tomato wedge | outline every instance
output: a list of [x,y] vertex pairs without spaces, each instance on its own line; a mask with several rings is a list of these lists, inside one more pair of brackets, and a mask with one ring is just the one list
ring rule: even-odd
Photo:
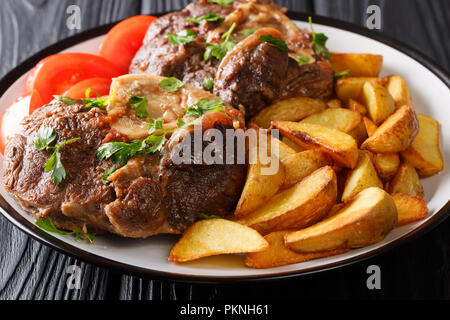
[[37,90],[33,90],[31,94],[30,99],[29,114],[33,113],[34,111],[42,106],[43,106],[42,98]]
[[77,83],[64,93],[63,96],[68,97],[74,99],[80,99],[85,98],[85,94],[87,89],[91,89],[91,97],[100,96],[104,96],[109,95],[110,86],[112,81],[112,78],[91,78]]
[[31,94],[25,96],[18,99],[7,108],[0,116],[0,151],[2,155],[4,152],[8,137],[20,132],[21,126],[19,125],[23,118],[29,115],[30,109]]
[[145,35],[149,27],[157,18],[152,16],[142,15],[138,15],[127,19],[117,24],[108,32],[99,49],[98,54],[108,60],[116,64],[122,73],[127,73],[131,62],[136,53],[141,46]]
[[120,76],[122,73],[116,65],[105,59],[95,55],[84,53],[62,53],[50,56],[40,61],[33,70],[27,80],[27,89],[30,93],[33,89],[38,91],[44,104],[48,103],[53,99],[53,95],[57,94],[59,95],[63,93],[75,84],[83,80],[96,77],[109,78]]

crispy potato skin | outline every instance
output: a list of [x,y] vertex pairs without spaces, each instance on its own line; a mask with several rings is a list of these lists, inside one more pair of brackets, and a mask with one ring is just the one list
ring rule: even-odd
[[338,98],[348,104],[349,99],[353,99],[361,103],[365,103],[363,99],[362,94],[363,87],[366,81],[368,81],[383,85],[388,81],[384,78],[368,77],[350,77],[348,78],[340,79],[336,82],[335,89],[336,94]]
[[331,60],[332,68],[335,73],[339,73],[348,70],[352,77],[378,77],[380,71],[382,66],[383,61],[383,57],[381,55],[362,53],[332,53]]
[[395,176],[389,183],[387,191],[391,194],[399,193],[422,197],[424,196],[424,192],[423,187],[420,181],[419,176],[414,168],[408,162],[403,162],[400,166]]
[[412,106],[412,101],[410,92],[405,80],[400,76],[396,75],[388,76],[388,81],[385,86],[393,98],[395,103],[395,107],[399,107],[404,105],[408,105]]
[[393,229],[397,222],[397,210],[393,199],[388,193],[381,189],[376,187],[372,187],[362,191],[347,205],[334,215],[320,222],[305,229],[289,233],[285,235],[285,243],[287,247],[294,251],[301,253],[316,252],[339,249],[352,248],[357,248],[372,244],[381,241],[389,231]]
[[377,171],[379,177],[384,181],[388,181],[392,179],[398,170],[400,163],[400,157],[398,153],[371,153],[371,157]]
[[289,264],[298,263],[314,259],[321,258],[344,253],[349,250],[342,249],[313,253],[297,253],[287,248],[284,243],[284,235],[290,231],[277,231],[269,234],[264,237],[269,244],[269,248],[263,251],[259,252],[248,253],[246,256],[245,261],[246,266],[252,268],[268,268],[286,265]]
[[272,121],[272,127],[280,130],[281,134],[285,136],[303,148],[308,149],[318,148],[329,155],[336,163],[344,167],[354,168],[358,159],[358,151],[357,144],[354,138],[347,134],[337,130],[318,125],[303,123],[299,123],[283,121]]
[[235,222],[223,219],[207,219],[198,221],[185,230],[182,236],[172,249],[169,256],[169,261],[174,262],[185,262],[195,260],[204,257],[221,254],[242,253],[261,251],[268,248],[268,243],[262,236],[252,229]]
[[428,211],[427,204],[421,197],[417,196],[410,195],[398,193],[391,195],[394,201],[397,209],[398,215],[398,219],[397,226],[401,226],[406,224],[424,219],[428,215]]
[[417,135],[419,129],[419,125],[417,117],[414,111],[410,106],[404,105],[396,110],[396,112],[387,118],[377,129],[361,146],[362,149],[366,149],[378,153],[385,153],[400,152],[406,150]]
[[416,168],[420,176],[427,177],[435,174],[443,170],[444,162],[442,154],[440,150],[440,130],[438,121],[430,117],[421,114],[417,115],[419,126],[418,134],[412,142],[408,149],[401,153],[402,158],[408,161],[412,166]]
[[294,98],[289,98],[277,102],[259,112],[251,121],[261,127],[266,128],[270,128],[271,121],[275,120],[290,121],[298,121],[310,115],[327,109],[327,105],[323,101],[305,97],[298,97]]
[[369,81],[368,81],[363,84],[362,98],[364,105],[368,108],[368,113],[373,122],[377,125],[381,123],[393,113],[395,109],[395,104],[393,99],[389,93],[386,88],[379,84]]
[[323,218],[335,203],[337,194],[337,184],[336,175],[331,167],[325,166],[315,171],[296,185],[277,194],[262,207],[258,209],[238,222],[248,226],[256,230],[260,233],[264,235],[274,231],[279,231],[287,229],[296,229],[305,227],[315,223]]
[[266,175],[262,174],[262,168],[270,168],[270,164],[264,165],[259,160],[254,164],[250,164],[245,185],[235,211],[235,216],[241,219],[258,208],[263,205],[273,197],[284,183],[286,174],[284,165],[280,162],[278,163],[279,167],[276,173],[271,175]]

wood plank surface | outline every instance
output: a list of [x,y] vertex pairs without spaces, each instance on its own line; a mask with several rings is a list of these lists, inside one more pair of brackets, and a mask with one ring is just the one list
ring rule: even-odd
[[[450,218],[423,237],[380,256],[357,264],[318,274],[288,280],[227,286],[194,285],[157,281],[130,276],[103,269],[63,255],[28,237],[0,215],[0,299],[128,299],[181,300],[228,299],[240,297],[252,299],[353,298],[450,298],[450,235]],[[140,13],[146,14],[181,9],[190,1],[182,0],[144,0],[140,1],[114,0],[3,0],[0,9],[0,78],[23,60],[47,46],[78,32],[66,28],[66,8],[72,4],[80,5],[82,17],[81,31]],[[365,24],[367,5],[378,4],[382,11],[382,32],[406,43],[419,50],[436,61],[448,71],[450,58],[450,2],[446,0],[385,0],[316,0],[312,1],[280,0],[278,4],[292,10],[327,16],[361,25]],[[378,264],[382,271],[382,290],[368,290],[366,286],[366,267],[372,264]],[[81,290],[69,290],[66,285],[67,278],[66,267],[73,264],[80,266],[82,271]]]

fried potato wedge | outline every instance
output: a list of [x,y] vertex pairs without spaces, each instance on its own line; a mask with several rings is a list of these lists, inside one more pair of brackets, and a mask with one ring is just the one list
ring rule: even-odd
[[341,166],[345,167],[354,168],[358,159],[358,151],[357,144],[354,138],[347,134],[337,130],[314,124],[290,122],[286,121],[272,121],[272,127],[280,130],[281,134],[297,144],[301,147],[307,149],[318,148],[331,156],[334,161]]
[[264,235],[274,231],[279,231],[287,229],[294,229],[306,227],[322,219],[335,203],[337,194],[336,175],[331,167],[325,166],[315,171],[300,182],[292,187],[277,194],[264,205],[243,219],[237,221],[240,223],[249,226]]
[[372,120],[366,117],[363,118],[366,129],[366,131],[369,137],[373,135],[377,129],[378,127],[374,124]]
[[348,70],[351,76],[356,77],[378,77],[380,71],[382,66],[383,58],[381,55],[362,53],[332,53],[331,60],[332,68],[335,73],[339,73]]
[[330,157],[319,149],[311,149],[291,155],[284,160],[283,163],[285,167],[286,178],[284,182],[283,188],[287,188],[292,186],[298,183],[304,178],[316,170],[324,166],[328,165],[332,165],[332,161]]
[[395,113],[388,117],[367,140],[365,140],[361,146],[362,149],[367,149],[373,152],[380,153],[392,153],[406,150],[410,145],[416,136],[419,130],[419,123],[416,115],[413,109],[409,105],[404,105],[396,110]]
[[417,135],[407,150],[406,150],[401,153],[402,157],[408,161],[412,166],[416,168],[420,176],[425,177],[435,174],[443,170],[444,164],[443,158],[440,149],[440,130],[438,121],[437,121],[430,117],[420,114],[418,116],[419,130]]
[[328,107],[331,108],[342,108],[342,102],[338,99],[332,99],[327,102]]
[[335,215],[347,204],[343,203],[336,203],[327,214],[324,218],[325,219],[326,219]]
[[282,142],[296,152],[301,152],[306,150],[306,149],[301,147],[297,144],[292,141],[288,138],[286,137],[282,137],[281,140]]
[[223,219],[208,219],[198,221],[189,227],[172,249],[169,256],[169,261],[174,262],[185,262],[209,256],[222,254],[243,253],[261,251],[268,248],[268,243],[258,232],[239,223]]
[[280,161],[277,172],[273,174],[264,174],[263,167],[267,171],[271,164],[262,164],[259,160],[254,164],[249,164],[249,167],[245,184],[235,211],[234,213],[236,217],[241,218],[245,217],[247,215],[263,205],[276,194],[285,181],[285,170],[284,166]]
[[379,177],[384,181],[388,181],[392,179],[398,170],[400,163],[400,157],[398,153],[371,153],[372,162],[374,164]]
[[359,102],[363,102],[362,97],[362,92],[364,84],[367,81],[383,85],[388,81],[384,78],[366,77],[350,77],[348,78],[341,79],[337,81],[335,86],[335,90],[337,97],[345,103],[348,103],[349,99],[353,99]]
[[355,100],[350,98],[348,102],[348,109],[349,109],[353,111],[358,112],[363,116],[367,114],[368,112],[367,108],[362,104]]
[[352,201],[333,216],[307,228],[289,233],[285,235],[285,245],[292,250],[305,253],[350,248],[357,248],[372,244],[382,240],[388,232],[392,230],[397,222],[397,212],[395,204],[392,198],[388,193],[381,189],[376,187],[371,187],[360,192]]
[[255,124],[251,123],[248,125],[248,129],[252,129],[257,131],[258,135],[258,140],[257,142],[258,146],[261,146],[261,142],[259,141],[260,135],[259,137],[259,133],[262,133],[263,137],[265,135],[267,139],[267,144],[263,147],[267,147],[269,151],[268,156],[272,153],[273,146],[277,145],[278,149],[278,157],[280,161],[284,161],[283,160],[291,155],[296,153],[297,151],[292,148],[288,145],[279,139],[278,138],[274,138],[268,131],[265,132],[260,130],[262,129]]
[[419,178],[419,176],[414,168],[407,162],[403,162],[400,166],[396,174],[389,184],[387,191],[391,194],[400,193],[415,196],[424,197],[424,190]]
[[372,120],[376,125],[380,124],[394,112],[395,108],[394,100],[388,91],[385,87],[379,84],[370,81],[364,82],[362,93],[362,99],[364,104],[367,108],[368,114]]
[[327,107],[326,103],[320,100],[304,97],[298,97],[294,98],[290,98],[279,101],[264,109],[252,119],[252,122],[263,128],[269,128],[272,120],[292,121],[298,121],[312,114],[325,110]]
[[349,172],[345,184],[344,190],[342,196],[342,200],[344,203],[348,202],[356,195],[361,191],[370,187],[378,187],[382,189],[383,185],[377,174],[376,170],[374,166],[368,153],[364,151],[360,151],[359,155],[359,159],[357,164],[355,168]]
[[388,91],[394,99],[395,106],[398,107],[405,105],[412,106],[412,101],[410,92],[407,84],[405,80],[400,76],[396,75],[388,76],[388,81],[385,86]]
[[297,253],[287,248],[284,243],[284,235],[290,231],[277,231],[269,234],[264,237],[269,244],[269,248],[263,251],[249,253],[246,255],[245,262],[246,266],[253,268],[268,268],[291,264],[298,263],[314,259],[326,257],[343,253],[347,251],[346,249],[341,249],[321,252],[313,253]]
[[348,109],[342,108],[330,108],[318,113],[311,115],[300,121],[300,123],[307,123],[320,125],[347,133],[348,134],[355,138],[355,140],[361,139],[361,134],[364,133],[364,127],[361,133],[361,125],[364,126],[363,122],[363,118],[359,112],[355,112]]
[[396,206],[398,215],[398,219],[397,226],[399,226],[424,219],[428,214],[428,209],[427,204],[421,197],[404,194],[397,193],[392,196]]

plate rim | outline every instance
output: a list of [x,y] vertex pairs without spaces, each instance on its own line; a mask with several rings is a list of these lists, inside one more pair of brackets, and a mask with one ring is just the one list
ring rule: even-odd
[[[75,246],[60,240],[43,231],[27,220],[8,204],[0,194],[0,211],[5,218],[25,234],[59,252],[80,260],[108,269],[131,275],[159,280],[188,283],[223,284],[230,284],[240,282],[269,281],[301,276],[325,271],[342,267],[368,259],[389,251],[423,235],[436,227],[447,218],[450,213],[450,200],[425,223],[390,243],[372,251],[347,259],[301,270],[279,272],[268,275],[217,276],[181,274],[155,270],[136,266],[120,262],[85,251]],[[450,74],[434,61],[417,50],[402,42],[385,35],[354,24],[328,17],[291,11],[286,14],[292,19],[306,22],[310,15],[316,23],[355,33],[380,42],[405,54],[413,59],[435,75],[450,89]],[[19,64],[4,76],[0,81],[0,98],[9,87],[26,72],[31,69],[42,59],[79,43],[105,34],[122,19],[117,21],[90,29],[64,39],[39,51]],[[149,14],[160,17],[166,13]]]

